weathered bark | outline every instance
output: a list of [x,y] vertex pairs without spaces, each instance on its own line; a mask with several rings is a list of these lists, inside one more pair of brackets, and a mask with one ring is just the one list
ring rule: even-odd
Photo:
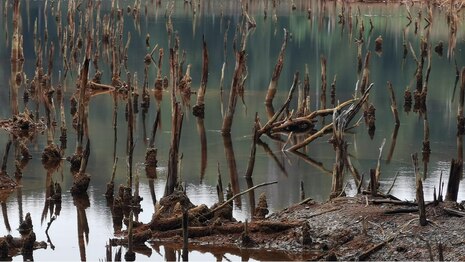
[[269,132],[273,127],[278,118],[279,118],[284,111],[289,105],[292,99],[293,94],[296,88],[297,88],[299,76],[299,72],[294,73],[294,78],[292,86],[290,88],[287,99],[278,112],[274,113],[274,114],[260,130],[258,130],[258,135],[260,136],[265,133]]
[[[148,225],[154,231],[166,231],[176,229],[180,229],[182,225],[182,214],[178,214],[174,216],[166,218],[160,217],[155,214]],[[209,219],[213,217],[213,213],[209,210],[207,206],[201,205],[194,208],[188,209],[188,218],[191,224],[196,221],[201,217],[203,219]]]
[[417,154],[412,154],[412,158],[414,169],[415,176],[416,180],[416,198],[418,206],[419,214],[419,222],[421,226],[426,226],[427,224],[426,213],[424,197],[422,180],[420,174],[418,166],[418,159]]
[[165,188],[164,196],[167,196],[174,192],[174,190],[178,181],[178,168],[179,148],[181,133],[183,118],[183,114],[181,109],[179,103],[175,103],[174,109],[172,113],[172,125],[171,144],[169,154],[168,171],[167,180]]
[[250,178],[252,175],[254,169],[256,150],[256,146],[258,138],[258,131],[260,127],[259,126],[258,112],[256,112],[255,116],[255,120],[253,130],[252,142],[250,155],[245,176]]
[[277,85],[283,66],[284,62],[285,52],[289,35],[287,31],[288,30],[284,30],[284,38],[280,53],[279,52],[278,58],[273,71],[272,78],[269,84],[268,89],[266,96],[265,101],[266,106],[272,106],[272,102],[277,91]]
[[230,93],[227,111],[223,119],[222,130],[222,134],[228,134],[231,132],[231,128],[235,111],[235,109],[237,102],[239,87],[242,81],[243,74],[245,69],[245,51],[240,51],[236,53],[236,61],[234,73],[230,91]]
[[[342,112],[340,116],[344,115],[345,120],[344,129],[346,129],[348,125],[358,112],[364,103],[367,101],[369,93],[373,85],[372,83],[365,91],[360,99],[352,106],[348,109]],[[303,141],[287,149],[289,151],[296,151],[301,148],[305,146],[313,141],[317,138],[322,136],[327,133],[331,132],[333,128],[334,124],[330,123],[322,128],[317,132],[308,137]],[[332,114],[336,109],[331,109]],[[330,113],[326,110],[324,110],[325,113]],[[341,109],[342,107],[338,108]]]
[[457,201],[458,191],[459,189],[460,179],[462,175],[463,165],[462,161],[453,159],[452,158],[450,171],[449,175],[449,179],[447,187],[446,195],[445,199],[449,201]]
[[203,36],[203,48],[202,73],[200,87],[197,94],[197,102],[193,109],[193,112],[194,116],[199,116],[197,117],[203,118],[204,116],[204,107],[205,109],[204,100],[205,95],[208,79],[208,62],[209,64],[208,58],[208,54],[207,45]]
[[395,124],[398,126],[400,123],[399,117],[398,114],[397,105],[394,91],[392,85],[391,81],[388,81],[387,84],[389,93],[390,93],[391,106],[391,110],[393,114],[395,120]]
[[[208,236],[218,234],[240,234],[244,231],[244,227],[243,223],[226,223],[228,224],[218,225],[203,226],[195,227],[191,226],[188,228],[189,232],[189,237],[194,238]],[[261,221],[254,221],[248,223],[248,228],[249,232],[256,232],[273,233],[285,231],[294,228],[301,226],[301,223],[289,222],[283,222]],[[162,232],[158,231],[153,232],[153,238],[166,238],[174,236],[180,236],[182,233],[182,229],[175,229],[171,230]]]

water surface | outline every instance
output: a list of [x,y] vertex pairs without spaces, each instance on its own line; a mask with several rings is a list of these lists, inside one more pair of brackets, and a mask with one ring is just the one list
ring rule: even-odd
[[[398,4],[351,4],[353,28],[338,23],[342,5],[328,2],[324,7],[317,1],[295,1],[297,10],[292,10],[289,3],[281,3],[274,11],[270,1],[255,1],[249,4],[249,12],[258,24],[250,33],[246,48],[248,76],[245,85],[244,102],[238,101],[231,137],[237,172],[231,171],[225,146],[226,142],[221,134],[222,106],[226,107],[234,64],[233,41],[237,25],[241,19],[241,8],[236,1],[202,1],[194,14],[192,7],[176,0],[172,17],[173,27],[180,39],[180,50],[186,51],[186,64],[191,64],[192,88],[197,91],[200,81],[202,62],[202,36],[208,45],[210,71],[205,101],[206,106],[204,123],[207,141],[207,163],[204,171],[201,164],[201,147],[197,122],[189,106],[183,107],[185,113],[180,149],[182,156],[180,176],[193,203],[212,205],[217,201],[216,191],[217,169],[219,165],[224,185],[235,179],[239,182],[236,191],[244,191],[248,186],[244,178],[250,150],[254,113],[258,111],[262,124],[266,122],[266,113],[263,101],[283,38],[284,28],[291,33],[274,104],[277,109],[285,100],[295,72],[304,73],[307,64],[310,74],[312,110],[320,108],[321,80],[320,57],[327,58],[328,100],[329,105],[329,85],[337,74],[336,99],[341,102],[351,98],[359,76],[357,70],[357,46],[354,40],[359,35],[355,22],[360,8],[360,19],[365,25],[363,52],[371,51],[370,80],[374,85],[369,101],[376,106],[376,132],[371,140],[364,123],[346,135],[353,164],[363,174],[376,167],[380,144],[386,139],[381,164],[381,190],[387,190],[398,171],[399,176],[391,194],[403,199],[414,199],[414,177],[410,154],[422,151],[423,119],[418,113],[402,111],[403,95],[406,88],[414,89],[416,64],[410,53],[403,59],[403,42],[409,42],[418,54],[420,37],[427,37],[433,49],[440,41],[444,42],[444,55],[432,54],[432,66],[428,89],[427,105],[430,133],[431,155],[424,175],[425,199],[430,201],[442,171],[446,182],[451,160],[457,156],[456,135],[457,90],[454,98],[456,68],[465,65],[463,29],[458,31],[455,53],[447,56],[449,31],[444,11],[434,9],[434,22],[428,28],[423,20],[416,33],[413,24],[407,26],[406,7]],[[41,154],[47,143],[46,133],[40,134],[27,145],[33,157],[23,171],[22,185],[3,201],[3,213],[15,235],[21,216],[30,211],[38,240],[46,240],[45,229],[55,211],[46,206],[46,184],[52,180],[59,182],[64,190],[61,210],[48,231],[54,247],[33,252],[35,260],[96,260],[105,258],[105,244],[115,235],[111,212],[103,195],[111,176],[114,135],[112,123],[114,100],[112,95],[98,95],[90,101],[89,128],[92,149],[87,172],[92,176],[88,196],[88,203],[83,206],[75,203],[69,191],[72,181],[68,162],[64,161],[58,170],[46,172],[41,163]],[[255,191],[255,198],[265,191],[271,211],[278,211],[300,200],[299,186],[303,180],[306,195],[320,201],[328,199],[331,186],[331,172],[334,161],[334,151],[326,135],[308,146],[305,158],[281,150],[283,143],[262,138],[274,156],[269,155],[263,146],[258,146],[253,179],[254,184],[271,181],[279,183]],[[156,113],[157,102],[151,94],[150,108],[145,114],[141,109],[136,116],[135,134],[134,173],[140,175],[140,190],[143,212],[136,218],[144,223],[150,221],[154,206],[150,188],[152,183],[158,200],[163,194],[166,179],[171,124],[170,93],[166,91],[160,105],[162,126],[157,135],[155,145],[158,150],[158,177],[154,180],[147,179],[143,165],[147,142]],[[131,32],[127,66],[132,74],[137,72],[139,88],[143,83],[144,57],[155,46],[169,50],[166,34],[166,3],[157,6],[149,1],[143,2],[139,21],[124,11],[124,43]],[[24,72],[30,80],[35,72],[34,24],[37,20],[37,35],[44,41],[45,25],[48,29],[48,49],[50,41],[59,46],[55,16],[51,12],[51,2],[45,7],[45,1],[23,1],[21,5],[22,27],[25,60]],[[11,117],[11,93],[8,87],[11,77],[10,55],[12,24],[11,0],[0,11],[8,15],[0,17],[0,27],[4,29],[0,35],[0,82],[4,84],[0,91],[0,119]],[[117,141],[116,154],[120,159],[117,166],[116,185],[125,183],[127,174],[125,101],[119,99],[117,113]],[[65,111],[67,115],[68,138],[65,156],[73,155],[77,135],[71,125],[69,99],[75,90],[76,69],[67,76],[65,83]],[[387,80],[392,82],[399,106],[400,124],[393,156],[390,162],[386,161],[394,130],[394,125],[386,84]],[[234,216],[241,221],[251,217],[250,199],[245,194],[234,206]],[[174,249],[162,247],[159,251],[150,249],[150,256],[137,253],[137,260],[162,260],[167,252],[172,255]],[[63,71],[63,63],[59,52],[55,52],[52,85],[57,86],[59,73]],[[99,63],[104,83],[110,83],[111,70],[104,54]],[[89,233],[79,234],[78,212],[82,217],[83,211],[87,219]],[[191,251],[190,258],[196,260],[213,260],[214,254]],[[382,53],[375,53],[374,40],[381,35],[384,41]],[[0,133],[0,149],[12,137],[3,129]],[[157,71],[152,64],[149,70],[149,87],[153,87]],[[226,61],[224,92],[220,92],[220,72]],[[11,153],[7,163],[10,176],[14,174],[14,157]],[[102,16],[111,11],[111,2],[102,1]],[[24,84],[18,91],[20,112],[25,108],[22,98]],[[169,73],[166,50],[162,71],[165,76]],[[0,235],[10,234],[5,223],[0,226]],[[239,260],[241,255],[225,252],[228,259]],[[61,10],[65,24],[67,2],[63,2]],[[353,194],[355,188],[350,182],[346,191]],[[150,34],[150,47],[145,46],[145,36]],[[225,56],[223,42],[227,35],[227,51]],[[118,1],[121,8],[133,3]],[[460,189],[459,200],[464,200],[465,194]],[[57,131],[53,142],[60,144]],[[35,109],[34,102],[29,102],[28,109]],[[420,9],[411,6],[414,15]],[[217,257],[221,257],[221,251],[214,251]],[[375,28],[370,31],[370,18]],[[195,94],[189,102],[195,104]]]

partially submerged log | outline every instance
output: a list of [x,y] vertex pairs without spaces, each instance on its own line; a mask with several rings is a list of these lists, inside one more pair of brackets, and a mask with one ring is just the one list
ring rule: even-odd
[[[208,226],[189,226],[189,237],[193,238],[213,235],[218,234],[226,235],[227,234],[240,234],[244,231],[244,227],[243,223],[239,222],[234,222],[236,223],[215,224]],[[273,233],[285,231],[294,228],[300,227],[302,223],[291,222],[263,221],[248,222],[248,228],[249,232],[256,232]],[[162,232],[158,231],[153,232],[153,238],[165,238],[182,235],[182,228]]]

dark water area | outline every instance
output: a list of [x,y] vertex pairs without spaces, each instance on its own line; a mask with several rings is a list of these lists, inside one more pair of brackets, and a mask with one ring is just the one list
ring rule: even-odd
[[[238,25],[242,19],[240,2],[236,1],[203,1],[193,6],[182,1],[166,2],[142,1],[139,17],[126,12],[126,7],[135,5],[132,1],[100,1],[100,17],[110,13],[115,2],[123,9],[124,25],[121,36],[125,45],[130,34],[127,57],[127,69],[136,80],[141,94],[144,78],[144,57],[158,44],[153,59],[158,60],[158,49],[165,49],[161,75],[169,75],[167,21],[170,10],[174,32],[179,36],[181,52],[185,51],[185,68],[191,64],[192,91],[199,89],[202,66],[202,38],[207,43],[209,56],[209,72],[205,100],[206,163],[202,162],[200,130],[191,110],[197,95],[192,95],[188,104],[183,104],[184,119],[179,150],[182,155],[179,174],[192,203],[212,205],[217,202],[216,186],[219,166],[224,186],[231,182],[236,194],[250,187],[245,178],[250,151],[255,111],[264,125],[267,120],[264,99],[284,36],[284,28],[290,33],[282,72],[278,82],[278,91],[273,103],[276,110],[285,101],[295,72],[299,71],[302,78],[308,66],[310,82],[310,110],[321,109],[321,57],[327,58],[327,107],[330,107],[329,88],[336,75],[336,101],[341,103],[353,97],[356,84],[361,78],[357,66],[359,27],[364,24],[362,56],[371,51],[370,82],[374,83],[369,100],[376,108],[376,131],[371,139],[364,122],[346,134],[351,161],[360,173],[368,174],[377,164],[380,145],[386,140],[381,157],[381,191],[387,191],[398,172],[397,181],[391,193],[401,199],[413,200],[415,196],[415,177],[410,154],[422,152],[424,117],[416,112],[403,112],[404,92],[408,87],[413,93],[417,65],[409,49],[405,58],[403,43],[410,44],[418,56],[422,36],[431,46],[431,72],[428,85],[427,106],[431,152],[428,163],[421,163],[426,200],[432,200],[434,187],[438,188],[440,173],[447,184],[451,158],[457,158],[457,114],[459,90],[456,81],[456,69],[465,66],[465,34],[460,25],[456,35],[456,47],[452,49],[445,10],[433,8],[434,21],[430,26],[422,18],[417,30],[408,22],[405,4],[345,4],[345,24],[338,22],[343,6],[340,2],[296,1],[294,11],[290,1],[283,1],[274,8],[271,1],[253,1],[248,4],[248,13],[256,20],[256,27],[250,30],[245,50],[247,70],[244,97],[237,102],[230,142],[221,135],[222,115],[226,110],[235,62],[233,43]],[[126,151],[127,126],[125,100],[118,97],[116,144],[113,123],[115,100],[112,93],[93,96],[89,103],[88,127],[91,150],[87,171],[91,176],[88,196],[79,202],[69,192],[73,182],[69,162],[64,159],[58,169],[46,171],[41,162],[41,155],[47,143],[47,132],[40,133],[26,143],[32,157],[24,168],[19,187],[2,199],[3,222],[0,226],[0,236],[9,234],[16,235],[22,217],[29,211],[38,241],[47,241],[45,230],[52,217],[56,217],[47,233],[55,248],[34,251],[35,260],[105,260],[105,244],[116,235],[111,210],[104,196],[106,185],[111,178],[114,152],[119,158],[116,170],[115,185],[126,184],[128,173]],[[327,135],[311,143],[301,155],[281,150],[285,144],[262,136],[263,145],[258,145],[252,181],[254,185],[275,180],[279,183],[255,190],[255,201],[262,192],[266,194],[270,211],[278,211],[300,201],[300,184],[303,180],[306,196],[322,202],[329,198],[335,153]],[[171,90],[164,90],[162,101],[157,101],[153,89],[158,71],[152,62],[148,71],[148,84],[150,91],[150,106],[146,113],[140,106],[135,114],[133,175],[139,176],[142,210],[136,220],[146,223],[150,221],[155,210],[155,201],[162,197],[165,188],[171,135]],[[51,81],[55,88],[66,72],[57,25],[57,1],[26,1],[20,3],[24,56],[23,72],[30,81],[35,73],[37,55],[35,44],[40,38],[44,52],[44,68],[48,69],[48,53],[52,41],[55,48]],[[14,88],[15,68],[10,61],[13,35],[12,14],[13,1],[4,1],[0,7],[0,119],[11,118],[16,103],[20,113],[26,108],[36,113],[36,101],[30,100],[26,106],[22,98],[27,83]],[[70,98],[76,90],[76,83],[85,50],[81,49],[63,81],[65,111],[68,136],[64,157],[70,156],[75,152],[77,132],[72,126]],[[247,254],[239,250],[191,250],[190,260],[287,259],[284,254],[263,253]],[[143,164],[158,106],[161,112],[161,124],[155,139],[158,163],[156,179],[147,178]],[[144,254],[136,254],[136,260],[166,260],[177,256],[177,246],[159,246],[148,243]],[[103,74],[102,83],[111,84],[110,54],[103,44],[102,36],[98,35],[100,58],[98,65]],[[251,200],[247,193],[234,203],[233,216],[241,221],[252,217]],[[58,211],[49,204],[47,189],[51,181],[60,183],[63,190],[62,209]],[[387,81],[391,81],[397,100],[400,122],[395,143],[392,138],[395,131],[395,123],[391,112]],[[14,143],[7,162],[7,173],[14,177],[16,148]],[[346,192],[350,195],[357,191],[350,172],[346,172]],[[69,1],[61,1],[62,28],[67,28],[67,13]],[[54,128],[53,142],[59,145],[59,100],[55,98],[58,126]],[[5,130],[0,130],[0,153],[12,136]],[[421,10],[426,18],[426,7],[416,5],[409,8],[415,16]],[[375,38],[383,37],[382,52],[375,52]],[[439,55],[433,48],[442,41],[444,45],[443,55]],[[465,200],[465,193],[461,182],[458,200]],[[223,92],[220,81],[223,64],[225,64]],[[80,30],[79,15],[75,15],[76,31]],[[45,108],[39,105],[39,116],[45,116]],[[297,99],[293,99],[290,108],[297,108]],[[388,151],[393,147],[392,158],[388,161]],[[126,81],[126,74],[123,68],[121,80]],[[78,13],[86,10],[83,2]],[[91,64],[90,77],[96,72]],[[146,43],[146,35],[150,35],[148,47]],[[330,123],[331,115],[323,121]],[[353,21],[350,29],[348,17]]]

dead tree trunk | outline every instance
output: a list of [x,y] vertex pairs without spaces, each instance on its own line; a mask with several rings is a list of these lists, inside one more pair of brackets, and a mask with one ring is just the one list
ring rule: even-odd
[[178,157],[180,140],[182,125],[183,118],[183,114],[178,102],[174,103],[174,109],[172,113],[172,125],[171,144],[169,152],[168,168],[168,172],[164,196],[167,196],[174,192],[174,190],[178,181]]
[[400,125],[400,122],[398,114],[397,105],[396,100],[391,81],[388,81],[387,83],[389,94],[390,92],[391,108],[392,112],[394,117],[396,126]]
[[335,149],[335,162],[333,168],[332,182],[332,186],[330,198],[334,198],[338,196],[342,193],[343,188],[344,168],[344,164],[347,157],[347,144],[344,138],[344,126],[339,124],[334,114],[333,119],[333,145]]
[[457,201],[460,179],[462,174],[463,166],[462,161],[453,159],[452,158],[451,165],[449,176],[449,180],[448,182],[446,195],[445,199],[449,201]]
[[[280,53],[279,53],[278,57],[272,76],[272,78],[268,87],[268,89],[265,100],[265,103],[267,107],[272,107],[272,102],[277,91],[277,83],[279,79],[283,66],[284,61],[285,51],[287,45],[288,37],[288,33],[285,29],[284,32],[284,38]],[[271,117],[273,114],[272,112]]]
[[207,45],[205,41],[205,39],[203,39],[203,51],[202,74],[200,87],[197,96],[197,104],[194,106],[193,111],[194,116],[199,116],[197,117],[203,118],[204,116],[204,110],[205,106],[204,104],[204,100],[208,78],[208,54]]
[[240,51],[236,53],[236,63],[230,93],[229,101],[228,105],[228,109],[223,120],[222,129],[222,134],[230,134],[236,105],[237,104],[238,92],[239,87],[242,81],[242,77],[245,67],[245,51]]
[[418,165],[418,159],[417,154],[412,154],[412,158],[414,169],[415,176],[416,180],[416,196],[419,212],[419,221],[421,226],[426,226],[427,224],[426,214],[424,197],[422,181],[419,170]]

